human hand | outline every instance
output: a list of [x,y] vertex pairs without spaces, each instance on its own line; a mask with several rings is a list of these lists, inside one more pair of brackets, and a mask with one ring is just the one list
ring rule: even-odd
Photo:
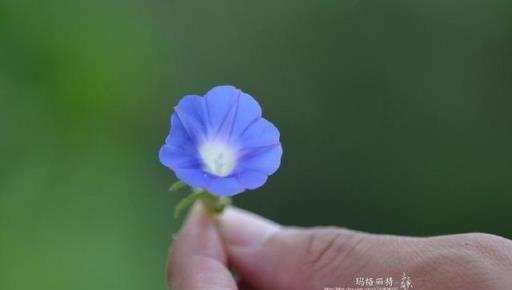
[[[169,289],[176,290],[292,289],[296,290],[315,289],[357,288],[356,277],[395,277],[393,287],[400,289],[400,278],[404,272],[411,278],[413,289],[510,289],[512,282],[512,241],[493,235],[477,233],[421,238],[369,234],[335,227],[323,227],[307,229],[282,226],[248,212],[231,207],[218,217],[208,216],[200,205],[196,205],[191,212],[172,249],[169,261],[168,274]],[[234,269],[241,277],[236,281],[229,269]]]

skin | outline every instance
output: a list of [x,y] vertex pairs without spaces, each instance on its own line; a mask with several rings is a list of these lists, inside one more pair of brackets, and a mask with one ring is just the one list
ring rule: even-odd
[[[411,278],[414,289],[510,289],[512,282],[512,241],[491,234],[474,233],[422,238],[369,234],[335,227],[302,228],[282,226],[246,211],[230,207],[219,217],[210,216],[200,205],[195,205],[188,217],[171,250],[168,267],[168,286],[173,290],[292,289],[296,290],[323,289],[327,287],[356,288],[355,277],[394,277],[393,287],[399,287],[403,271]],[[229,269],[235,269],[239,277],[235,279]]]

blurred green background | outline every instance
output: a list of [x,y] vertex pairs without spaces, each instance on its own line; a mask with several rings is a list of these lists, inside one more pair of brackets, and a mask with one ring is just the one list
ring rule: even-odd
[[236,196],[236,204],[282,223],[307,226],[333,224],[373,232],[413,235],[431,235],[477,231],[512,237],[512,1],[246,1],[126,1],[110,0],[68,1],[0,0],[0,289],[165,289],[164,270],[168,246],[180,223],[171,217],[177,198],[166,191],[175,176],[158,162],[157,153],[169,129],[169,115],[180,96],[193,93],[201,94],[218,84],[232,84],[258,98],[266,116],[280,128],[284,150],[282,166],[263,188]]

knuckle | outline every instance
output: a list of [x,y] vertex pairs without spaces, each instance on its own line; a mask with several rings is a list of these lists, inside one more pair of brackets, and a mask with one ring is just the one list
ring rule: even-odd
[[473,254],[481,254],[490,253],[498,250],[505,240],[505,239],[494,235],[483,233],[468,233],[454,236],[455,244],[461,246],[467,252]]
[[332,227],[320,227],[308,229],[288,227],[268,237],[262,247],[282,249],[285,254],[280,256],[281,262],[292,270],[284,274],[278,278],[282,283],[282,285],[295,285],[300,288],[305,285],[297,285],[297,277],[302,277],[301,281],[308,281],[312,285],[319,281],[325,281],[325,279],[331,279],[339,274],[338,272],[348,270],[349,264],[345,263],[345,259],[351,259],[357,254],[358,250],[354,251],[354,247],[358,247],[360,234],[349,230]]
[[[510,271],[510,267],[504,265],[512,265],[512,256],[510,252],[512,248],[512,242],[506,239],[494,235],[482,233],[469,233],[443,237],[431,238],[429,243],[421,258],[415,265],[415,271],[419,273],[429,273],[429,275],[438,280],[452,283],[457,288],[466,288],[469,284],[474,289],[493,289],[497,287],[490,287],[499,282],[500,276],[496,274],[502,271]],[[456,268],[456,272],[451,271]]]
[[476,233],[470,233],[461,235],[464,237],[464,238],[477,244],[492,246],[495,246],[508,243],[509,245],[512,243],[511,241],[499,236],[491,234],[478,232]]
[[462,235],[461,240],[466,251],[477,260],[484,261],[494,264],[505,264],[512,265],[512,242],[502,237],[485,233],[472,233],[468,234]]
[[313,270],[320,271],[330,266],[334,266],[340,257],[345,257],[352,251],[353,247],[357,245],[356,235],[352,232],[347,230],[331,227],[325,228],[318,228],[306,231],[306,254],[307,260]]

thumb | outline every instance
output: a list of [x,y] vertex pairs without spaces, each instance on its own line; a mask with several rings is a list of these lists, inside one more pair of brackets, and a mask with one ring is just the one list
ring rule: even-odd
[[377,236],[333,227],[306,229],[284,227],[248,212],[234,208],[229,208],[220,218],[219,230],[225,241],[229,263],[237,270],[244,282],[258,289],[323,289],[327,287],[343,285],[352,285],[355,277],[359,274],[362,269],[368,270],[368,257],[375,248],[379,248],[380,254],[388,252],[385,248],[387,243],[380,243],[375,240]]

